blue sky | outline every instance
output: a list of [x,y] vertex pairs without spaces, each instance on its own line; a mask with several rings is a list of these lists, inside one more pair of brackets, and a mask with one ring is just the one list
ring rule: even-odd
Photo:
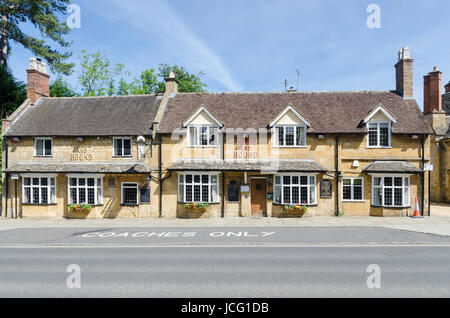
[[[163,63],[182,65],[192,72],[206,71],[207,89],[212,92],[233,91],[284,91],[284,78],[289,78],[290,86],[296,87],[296,68],[301,71],[300,90],[306,91],[351,90],[384,90],[395,89],[394,65],[397,59],[397,53],[401,46],[408,45],[415,60],[414,69],[415,96],[422,108],[423,76],[437,65],[443,73],[443,83],[450,81],[450,20],[448,16],[450,5],[449,0],[398,0],[394,1],[360,0],[208,0],[72,0],[81,7],[81,29],[73,29],[67,40],[73,41],[73,60],[76,62],[82,48],[90,52],[104,51],[113,63],[123,63],[135,78],[142,70]],[[28,60],[32,53],[13,43],[10,65],[16,77],[25,82]],[[369,13],[365,11],[370,4],[378,4],[381,9],[381,29],[368,29],[366,22]],[[81,90],[76,81],[79,69],[75,67],[75,72],[68,80],[77,91]],[[25,26],[33,34],[38,34],[29,26]]]

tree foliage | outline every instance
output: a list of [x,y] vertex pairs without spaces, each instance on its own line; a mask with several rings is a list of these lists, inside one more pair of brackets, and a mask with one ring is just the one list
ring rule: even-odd
[[[74,64],[64,62],[71,56],[71,52],[60,51],[70,46],[71,43],[66,41],[64,38],[71,30],[64,21],[60,20],[59,16],[64,15],[71,0],[2,0],[0,3],[0,63],[6,65],[10,49],[10,42],[13,41],[20,44],[31,51],[36,55],[45,59],[53,70],[59,73],[70,75]],[[45,40],[36,38],[24,32],[21,24],[28,22],[38,29]],[[49,45],[47,39],[49,39],[61,47],[61,50],[53,47]]]
[[114,80],[115,76],[119,75],[123,72],[124,66],[121,64],[112,65],[108,58],[102,52],[98,52],[91,54],[83,50],[80,59],[81,72],[78,78],[82,89],[82,94],[85,96],[97,96],[112,95],[111,93],[114,89]]
[[5,118],[21,105],[25,100],[27,96],[26,90],[26,86],[24,83],[17,81],[8,68],[3,65],[0,65],[0,105],[2,114],[2,118]]
[[53,97],[70,97],[77,96],[76,92],[71,89],[69,84],[65,81],[63,79],[60,75],[57,79],[50,84],[50,96]]

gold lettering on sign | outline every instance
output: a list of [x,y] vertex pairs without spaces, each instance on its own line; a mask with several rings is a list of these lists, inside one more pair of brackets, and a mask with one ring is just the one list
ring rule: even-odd
[[79,162],[88,161],[92,161],[93,159],[93,155],[89,153],[88,154],[88,149],[92,148],[91,147],[91,143],[88,141],[73,141],[72,144],[73,149],[73,153],[71,155],[71,161],[81,161]]

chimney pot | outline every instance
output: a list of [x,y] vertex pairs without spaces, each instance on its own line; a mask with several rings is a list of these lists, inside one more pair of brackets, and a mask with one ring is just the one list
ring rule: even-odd
[[432,71],[428,75],[424,76],[424,115],[428,114],[434,111],[441,112],[442,110],[442,74],[439,70],[437,66],[435,66]]
[[35,104],[37,100],[42,97],[49,97],[49,79],[51,77],[47,74],[46,65],[40,58],[33,57],[29,60],[30,62],[29,67],[27,70],[27,98],[31,100],[31,104]]
[[166,87],[165,92],[169,94],[169,96],[171,96],[178,93],[178,85],[179,83],[174,72],[172,71],[170,71],[169,76],[164,78],[166,85],[165,84]]
[[410,50],[408,46],[404,46],[399,52],[398,56],[399,60],[395,66],[396,72],[396,90],[402,97],[406,99],[413,98],[413,60],[410,56]]

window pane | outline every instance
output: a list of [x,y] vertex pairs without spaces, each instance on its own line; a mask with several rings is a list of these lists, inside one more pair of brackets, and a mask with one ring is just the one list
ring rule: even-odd
[[124,139],[123,142],[123,148],[124,146],[123,155],[126,156],[131,156],[131,140],[129,139]]
[[217,175],[211,175],[211,183],[213,184],[217,184],[218,182]]
[[44,149],[43,140],[36,140],[35,146],[36,148],[36,156],[43,156],[44,154]]
[[384,191],[384,205],[388,206],[392,206],[393,201],[392,200],[392,188],[385,188]]
[[218,202],[219,200],[218,190],[218,186],[216,185],[212,185],[211,188],[212,195],[211,200],[211,202]]
[[189,135],[190,137],[189,144],[192,146],[197,146],[197,127],[189,127],[190,131]]
[[39,185],[39,178],[33,178],[33,185]]
[[298,127],[296,128],[297,136],[297,145],[300,146],[305,146],[306,144],[305,140],[304,127]]
[[201,201],[204,202],[209,202],[209,186],[207,185],[203,185],[202,188],[202,197]]
[[88,178],[87,180],[87,184],[90,188],[91,187],[95,186],[95,179],[93,178]]
[[192,183],[192,175],[186,175],[186,183]]
[[77,189],[75,188],[71,188],[70,191],[70,202],[68,203],[73,204],[74,204],[78,203],[77,198]]
[[359,186],[355,185],[353,190],[354,192],[354,198],[352,199],[357,200],[363,200],[362,186]]
[[179,175],[179,183],[184,183],[184,175]]
[[117,139],[113,140],[115,141],[115,156],[121,156],[123,155],[122,148],[123,146],[122,139]]
[[88,188],[88,204],[94,205],[95,203],[95,188]]
[[373,179],[374,181],[374,186],[380,186],[381,184],[381,178],[379,177],[377,177]]
[[99,177],[97,180],[97,202],[95,203],[99,204],[103,203],[102,194],[102,181]]
[[209,145],[217,145],[218,136],[217,135],[217,128],[215,127],[210,127],[209,132]]
[[351,185],[351,179],[345,179],[344,178],[343,183],[345,186],[349,185],[347,186]]
[[316,202],[316,188],[315,184],[314,184],[309,187],[310,189],[310,202],[307,203],[309,204],[315,204]]
[[278,145],[283,146],[284,144],[284,131],[283,127],[277,127],[278,135]]
[[353,182],[354,185],[359,186],[357,185],[361,186],[362,184],[362,179],[354,179]]
[[286,135],[286,146],[293,146],[294,144],[294,127],[286,127],[285,131]]
[[82,178],[79,178],[78,181],[78,185],[81,186],[85,186],[86,184],[86,179]]
[[373,205],[377,206],[381,206],[382,198],[382,192],[381,188],[374,188],[373,191]]
[[281,177],[280,176],[276,176],[275,179],[275,184],[281,184]]
[[83,204],[87,203],[86,200],[86,193],[85,188],[79,188],[78,191],[78,202],[79,204]]
[[52,141],[50,140],[46,140],[44,141],[45,145],[45,155],[47,156],[51,156],[52,152],[51,154],[52,148]]
[[292,179],[292,184],[299,184],[299,177],[297,176],[293,176]]
[[33,202],[31,203],[38,204],[39,204],[39,189],[38,187],[34,187],[33,190]]
[[202,180],[202,181],[200,182],[205,183],[207,184],[209,181],[209,175],[203,175],[201,176]]
[[395,188],[394,191],[394,205],[397,206],[402,206],[403,204],[403,198],[402,194],[403,190],[402,188]]
[[123,190],[123,204],[137,204],[137,187],[135,184],[134,187],[124,187]]
[[178,201],[180,202],[184,202],[184,188],[183,184],[179,184],[179,192],[178,196],[179,194]]
[[301,185],[307,185],[308,183],[308,177],[306,176],[302,176],[301,175],[300,180]]
[[392,180],[392,178],[390,177],[385,177],[384,180],[384,186],[391,186],[393,185]]
[[281,186],[275,186],[274,189],[274,199],[275,203],[281,203]]
[[55,202],[56,204],[56,189],[53,185],[51,188],[50,186],[50,203],[54,204]]
[[377,124],[369,124],[369,146],[378,146],[378,129]]
[[26,186],[31,184],[31,179],[29,178],[24,178],[24,185],[26,185]]
[[[404,193],[404,206],[410,206],[411,204],[410,205],[409,191],[409,187],[407,186],[403,189]],[[408,178],[405,178],[405,182],[407,179]]]
[[39,203],[44,204],[48,204],[48,187],[42,187],[40,188],[41,190],[41,202]]
[[401,188],[403,179],[402,177],[397,177],[395,178],[394,179],[394,185],[396,186],[400,186]]
[[381,123],[380,126],[380,146],[389,146],[389,124],[385,123]]
[[192,185],[188,185],[184,186],[186,187],[186,202],[193,202],[193,196]]
[[301,194],[300,203],[303,204],[308,204],[308,187],[301,187],[300,190],[301,190]]
[[291,177],[289,176],[283,176],[283,184],[286,185],[290,185]]
[[200,127],[200,145],[205,146],[209,145],[208,144],[208,127],[204,126]]
[[24,203],[27,204],[31,203],[31,188],[29,187],[25,187],[24,190]]
[[201,200],[201,189],[200,185],[194,185],[194,202],[200,202]]
[[292,203],[291,202],[290,191],[290,187],[283,187],[283,203],[288,204]]
[[292,186],[292,203],[295,204],[299,204],[300,200],[299,191],[299,187],[294,186],[293,188]]
[[70,185],[72,186],[76,186],[77,184],[77,179],[75,178],[70,178]]
[[345,200],[349,200],[353,199],[351,197],[351,186],[344,186],[343,189],[343,199]]
[[200,175],[194,175],[194,183],[200,183],[201,177],[200,179]]

